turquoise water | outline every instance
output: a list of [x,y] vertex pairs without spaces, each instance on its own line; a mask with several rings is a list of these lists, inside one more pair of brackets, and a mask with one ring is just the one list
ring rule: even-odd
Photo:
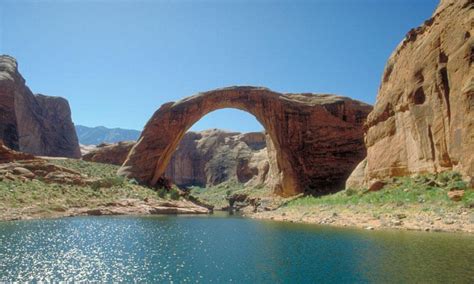
[[363,282],[474,283],[474,236],[459,234],[355,230],[247,219],[236,216],[159,216],[155,217],[83,217],[48,220],[0,222],[0,281],[19,280],[85,280],[137,282],[205,282],[220,283],[225,282],[248,283],[262,282],[269,283],[346,283]]

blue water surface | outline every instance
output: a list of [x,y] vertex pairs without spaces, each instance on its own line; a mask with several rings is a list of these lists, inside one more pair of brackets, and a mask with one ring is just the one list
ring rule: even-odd
[[179,283],[194,282],[217,283],[227,282],[246,283],[362,283],[370,282],[399,283],[413,282],[424,283],[474,283],[474,237],[470,235],[437,233],[386,231],[370,231],[268,221],[261,221],[232,216],[208,216],[103,217],[81,217],[45,220],[0,222],[0,281],[55,280],[122,282],[170,282]]

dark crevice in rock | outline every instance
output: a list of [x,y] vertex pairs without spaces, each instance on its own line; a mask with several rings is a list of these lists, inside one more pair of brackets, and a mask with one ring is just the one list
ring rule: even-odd
[[442,50],[439,55],[439,63],[444,64],[442,63],[447,63],[449,58],[448,57]]
[[444,67],[439,70],[440,78],[441,76],[442,89],[445,101],[447,108],[448,119],[450,120],[451,116],[450,101],[450,89],[448,75],[447,69],[448,68]]
[[[469,7],[470,10],[471,9],[472,9],[474,5],[474,0],[466,0],[466,3],[461,7],[464,9]],[[470,7],[468,6],[472,6]]]
[[424,103],[426,98],[423,88],[424,87],[420,87],[414,92],[413,97],[413,101],[416,105],[420,105]]
[[431,126],[429,126],[428,129],[428,134],[430,143],[431,153],[431,157],[434,162],[435,160],[435,146],[433,138],[432,129],[431,131]]
[[421,70],[416,71],[414,75],[415,78],[417,82],[421,84],[422,83],[424,82],[423,69],[419,69]]

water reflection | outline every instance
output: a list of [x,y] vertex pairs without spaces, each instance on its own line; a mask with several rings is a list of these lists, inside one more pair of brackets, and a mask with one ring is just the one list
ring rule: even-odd
[[227,282],[307,283],[328,282],[348,283],[359,282],[443,282],[472,283],[474,279],[474,238],[470,235],[430,233],[396,232],[371,232],[360,230],[349,230],[315,226],[251,220],[238,217],[159,216],[155,217],[91,217],[36,221],[5,222],[0,224],[0,281],[13,280],[43,280],[47,279],[68,280],[124,281]]

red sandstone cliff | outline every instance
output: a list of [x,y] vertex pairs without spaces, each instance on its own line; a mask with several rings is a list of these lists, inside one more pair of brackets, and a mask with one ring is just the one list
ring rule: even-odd
[[432,17],[421,26],[411,30],[390,57],[386,65],[376,103],[365,124],[365,140],[367,148],[367,159],[360,164],[349,179],[346,186],[351,187],[359,186],[383,178],[429,172],[439,172],[447,170],[455,170],[461,172],[468,180],[474,176],[474,70],[474,40],[472,36],[474,24],[474,0],[442,0]]
[[39,95],[34,95],[26,85],[24,79],[18,71],[16,60],[10,56],[2,55],[0,61],[0,137],[8,147],[15,150],[42,156],[60,156],[76,158],[80,158],[80,151],[77,136],[71,118],[71,112],[68,102],[64,98]]

